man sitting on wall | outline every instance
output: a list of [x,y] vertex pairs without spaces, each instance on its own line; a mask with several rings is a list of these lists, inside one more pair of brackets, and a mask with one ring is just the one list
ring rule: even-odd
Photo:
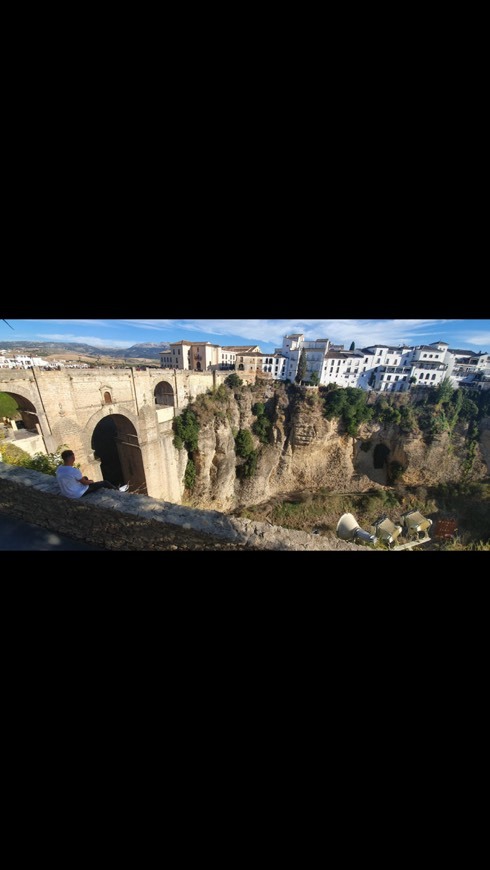
[[92,481],[85,476],[81,476],[81,472],[78,468],[74,468],[75,455],[73,451],[69,450],[65,450],[60,454],[64,464],[59,466],[56,470],[56,477],[62,494],[67,497],[73,499],[79,498],[83,496],[87,493],[95,492],[102,488],[126,492],[130,486],[126,485],[118,487],[105,480],[97,482]]

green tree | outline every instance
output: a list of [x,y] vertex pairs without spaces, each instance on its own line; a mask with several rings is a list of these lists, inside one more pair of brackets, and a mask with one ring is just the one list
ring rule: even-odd
[[320,378],[316,372],[313,372],[311,376],[310,381],[313,386],[318,386],[320,382]]
[[449,378],[446,376],[438,386],[435,390],[435,404],[445,404],[451,400],[454,389]]
[[304,348],[303,348],[300,355],[297,374],[295,380],[299,384],[305,379],[307,368],[306,353]]
[[189,490],[193,490],[195,484],[196,476],[196,468],[195,464],[192,459],[189,459],[186,466],[185,474],[184,479],[185,487]]
[[240,429],[235,439],[235,445],[236,453],[239,457],[247,459],[254,450],[254,442],[250,430],[246,430]]
[[199,423],[195,413],[190,408],[186,408],[182,414],[174,419],[173,424],[173,428],[175,435],[174,442],[174,446],[180,449],[185,446],[187,450],[192,452],[197,450],[198,446]]
[[236,468],[236,472],[237,476],[243,478],[250,478],[254,474],[257,463],[257,452],[254,448],[254,444],[252,436],[249,430],[244,430],[240,429],[235,439],[236,455],[247,461]]
[[225,379],[224,383],[231,388],[237,388],[243,386],[243,381],[236,373],[232,373]]
[[269,438],[271,427],[271,423],[265,415],[261,415],[252,425],[252,429],[255,435],[259,438],[260,442],[265,444],[269,443]]
[[463,398],[461,407],[460,412],[460,416],[462,419],[469,420],[474,416],[478,415],[478,407],[476,403],[466,395]]

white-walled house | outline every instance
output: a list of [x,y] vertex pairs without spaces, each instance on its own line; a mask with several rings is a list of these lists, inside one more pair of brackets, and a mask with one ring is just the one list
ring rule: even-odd
[[490,388],[490,354],[480,352],[476,354],[466,350],[450,350],[447,342],[439,341],[414,347],[377,344],[347,352],[342,345],[334,345],[327,339],[306,340],[303,333],[284,335],[282,346],[273,353],[262,353],[258,346],[232,346],[222,347],[207,343],[177,342],[172,344],[169,351],[161,352],[162,366],[198,370],[235,368],[237,372],[252,372],[275,379],[294,382],[297,375],[300,357],[304,349],[306,357],[305,381],[310,381],[314,373],[322,386],[333,383],[341,387],[354,387],[381,392],[407,392],[412,386],[437,386],[448,377],[454,387],[465,386],[480,390]]
[[209,342],[192,342],[185,340],[171,343],[169,349],[160,353],[161,363],[161,367],[188,371],[208,371],[219,367],[220,359],[220,347]]
[[1,354],[0,355],[0,368],[7,368],[11,369],[16,368],[21,368],[25,369],[33,367],[56,367],[58,363],[53,364],[39,357],[32,357],[24,355],[18,355],[14,357],[7,357]]
[[490,354],[480,352],[476,354],[467,350],[451,349],[450,352],[454,359],[454,364],[451,375],[451,381],[454,387],[466,386],[480,390],[490,389]]

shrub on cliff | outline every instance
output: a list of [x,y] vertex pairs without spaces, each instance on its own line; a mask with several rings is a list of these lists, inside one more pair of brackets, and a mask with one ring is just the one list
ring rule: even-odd
[[232,389],[240,387],[243,385],[243,381],[235,372],[225,378],[224,384]]
[[251,411],[257,416],[257,420],[253,423],[252,430],[257,437],[259,438],[260,442],[265,444],[269,443],[269,439],[271,427],[271,423],[266,414],[264,402],[256,402]]
[[237,467],[236,472],[237,476],[243,478],[250,478],[255,473],[257,462],[257,451],[255,450],[252,436],[249,430],[244,430],[240,429],[235,439],[235,447],[237,456],[245,460],[245,462]]
[[246,459],[249,457],[254,450],[254,444],[252,436],[249,430],[240,429],[235,439],[235,447],[237,456]]
[[192,459],[189,459],[186,467],[184,479],[185,487],[189,490],[193,490],[195,484],[196,476],[196,468],[195,464]]
[[367,405],[367,394],[362,389],[349,387],[345,388],[340,388],[336,387],[321,393],[324,403],[324,414],[327,419],[341,418],[346,428],[347,433],[353,437],[357,437],[359,426],[362,422],[367,421],[372,417],[373,413],[372,409]]
[[177,449],[181,449],[185,446],[186,449],[191,452],[197,450],[198,445],[199,423],[195,413],[190,408],[186,408],[182,414],[174,419],[173,424],[173,428],[175,435],[173,443]]

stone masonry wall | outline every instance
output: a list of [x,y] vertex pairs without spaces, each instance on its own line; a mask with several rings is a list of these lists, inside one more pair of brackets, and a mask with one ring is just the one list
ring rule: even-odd
[[66,499],[60,495],[55,477],[0,463],[0,512],[25,520],[76,539],[117,550],[264,550],[351,550],[367,552],[369,548],[341,541],[335,535],[317,536],[243,519],[230,517],[220,512],[188,508],[145,496],[106,490],[94,493],[79,500]]

